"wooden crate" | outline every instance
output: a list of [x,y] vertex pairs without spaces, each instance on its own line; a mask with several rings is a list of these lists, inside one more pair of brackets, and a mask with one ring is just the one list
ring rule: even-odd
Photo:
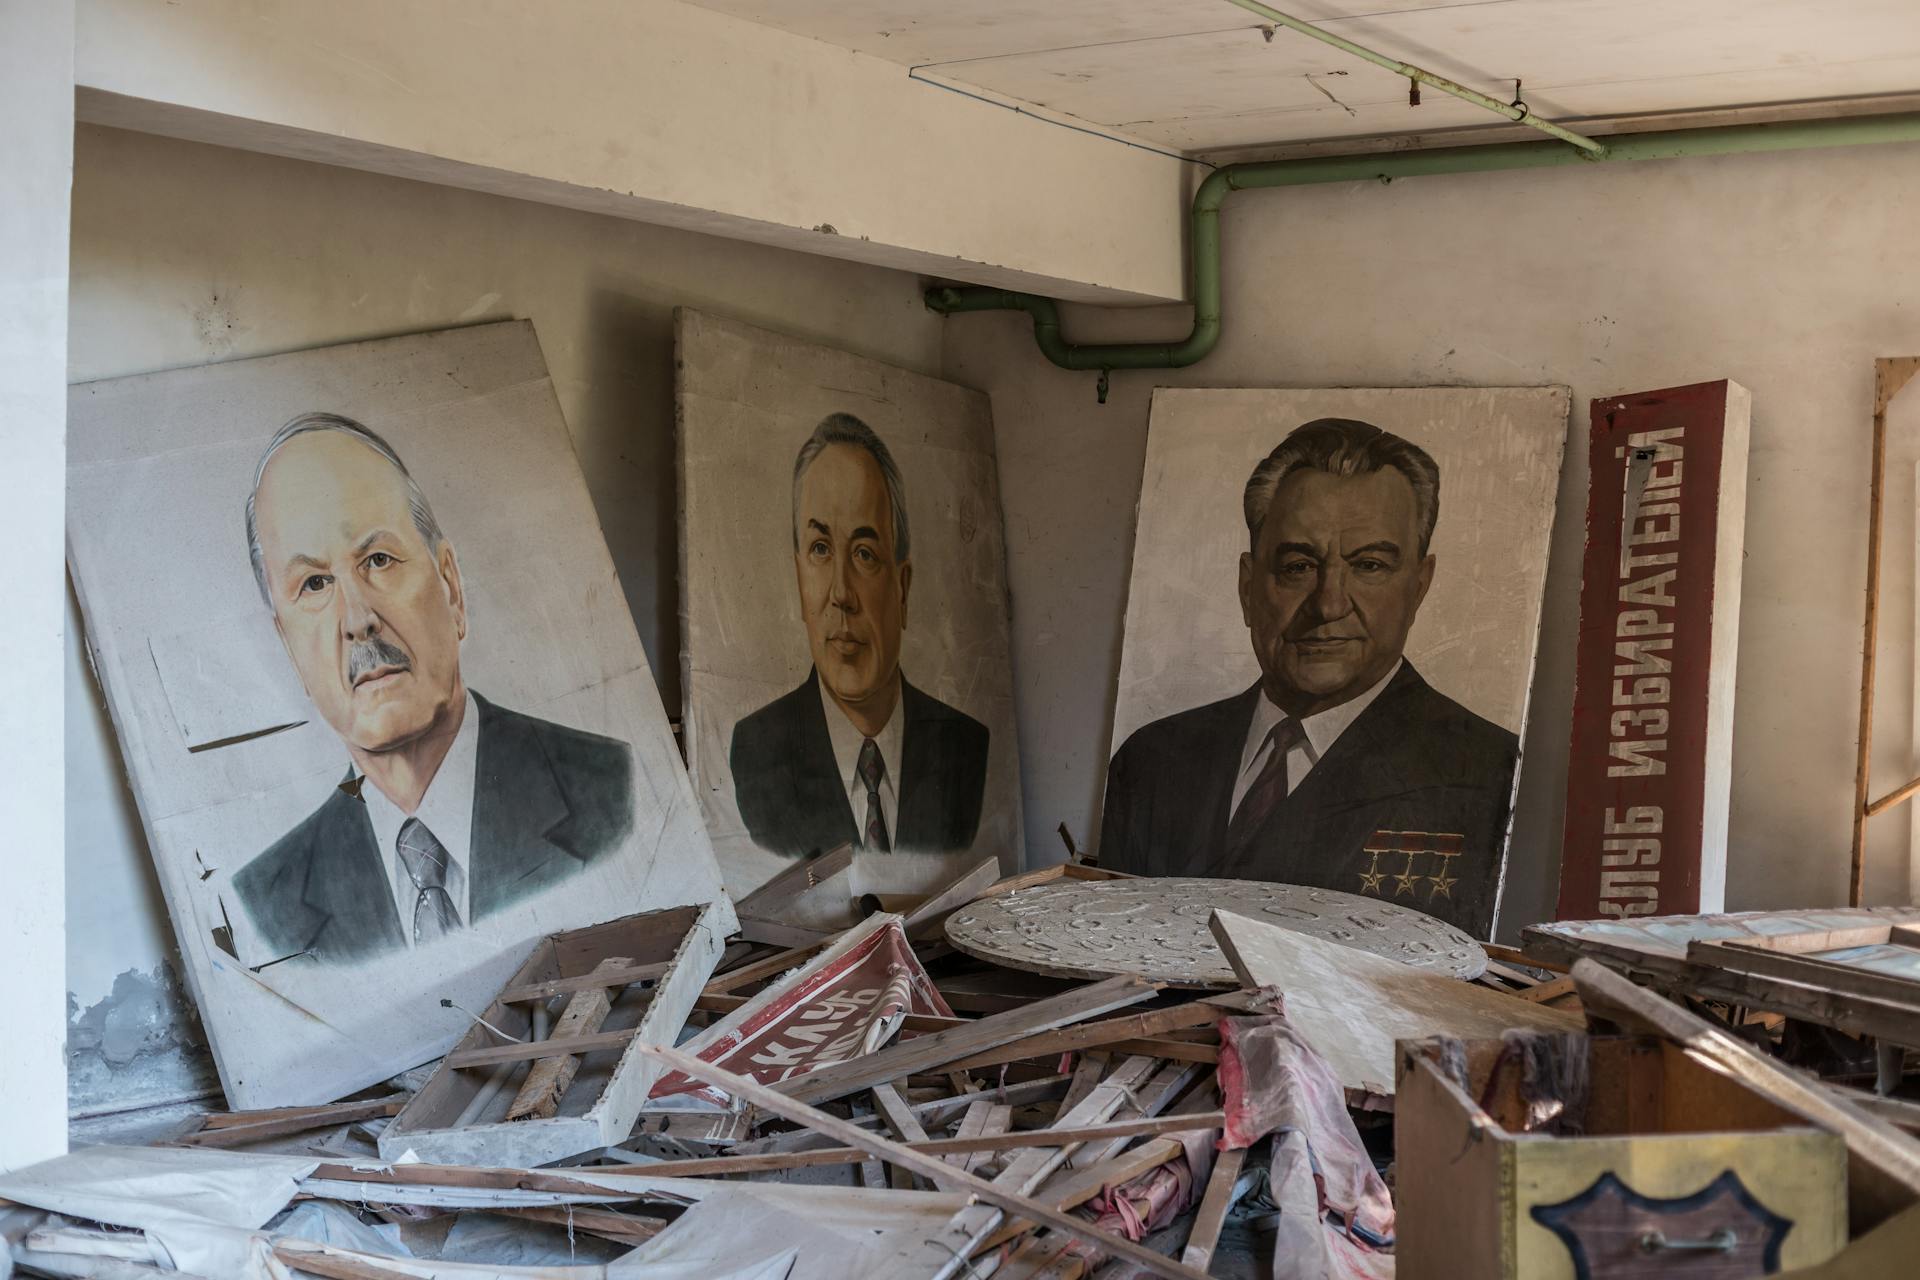
[[[710,904],[642,913],[544,938],[482,1016],[485,1022],[530,1044],[515,1045],[477,1021],[380,1137],[381,1157],[395,1161],[408,1153],[432,1163],[519,1167],[536,1166],[625,1141],[663,1067],[631,1047],[634,1039],[672,1047],[726,945],[716,907]],[[578,1071],[559,1098],[557,1114],[547,1118],[505,1119],[518,1089],[540,1056],[533,1034],[536,1005],[555,984],[565,996],[604,961],[624,957],[646,976],[626,986],[610,988],[612,1008],[592,1039],[603,1046],[578,1055]]]
[[[1395,1126],[1396,1274],[1403,1280],[1469,1276],[1491,1280],[1573,1280],[1675,1276],[1699,1280],[1732,1280],[1823,1262],[1846,1244],[1848,1224],[1846,1150],[1838,1135],[1807,1126],[1763,1097],[1689,1060],[1678,1047],[1658,1040],[1620,1037],[1587,1040],[1591,1092],[1582,1137],[1530,1132],[1513,1060],[1500,1065],[1502,1041],[1469,1041],[1465,1090],[1442,1070],[1432,1041],[1399,1044]],[[1648,1247],[1645,1236],[1658,1231],[1668,1243],[1713,1239],[1721,1230],[1733,1233],[1726,1252]]]

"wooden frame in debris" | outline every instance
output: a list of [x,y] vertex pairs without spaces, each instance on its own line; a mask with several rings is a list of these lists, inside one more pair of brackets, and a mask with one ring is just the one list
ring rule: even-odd
[[[658,1060],[638,1052],[638,1044],[673,1045],[722,954],[725,942],[713,905],[640,913],[588,928],[558,933],[545,938],[412,1100],[380,1135],[380,1154],[448,1164],[534,1166],[626,1141],[662,1069]],[[548,1006],[563,998],[567,1005],[556,1017]]]

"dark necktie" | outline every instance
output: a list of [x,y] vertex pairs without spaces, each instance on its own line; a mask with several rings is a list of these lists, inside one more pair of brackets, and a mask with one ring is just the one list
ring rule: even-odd
[[445,887],[448,868],[448,852],[427,827],[416,818],[409,818],[403,824],[397,837],[397,847],[403,867],[417,891],[411,915],[411,936],[416,944],[429,942],[461,928],[460,918]]
[[1291,717],[1285,717],[1269,730],[1268,738],[1271,748],[1264,765],[1231,817],[1226,834],[1225,851],[1228,857],[1236,861],[1245,855],[1264,826],[1288,795],[1287,757],[1290,750],[1305,740],[1304,729]]
[[867,804],[862,845],[867,849],[878,852],[891,852],[891,847],[879,790],[881,782],[885,776],[885,764],[877,744],[872,738],[865,738],[862,743],[856,766],[857,776],[865,787]]

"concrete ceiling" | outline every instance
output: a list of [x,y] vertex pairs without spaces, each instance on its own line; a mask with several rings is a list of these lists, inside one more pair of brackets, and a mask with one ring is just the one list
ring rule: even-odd
[[[1367,137],[1505,123],[1496,116],[1428,88],[1419,107],[1409,107],[1405,79],[1284,28],[1268,40],[1256,15],[1217,0],[689,0],[706,8],[895,62],[923,77],[1184,152],[1201,153],[1322,138]],[[1527,103],[1540,115],[1564,121],[1909,93],[1920,89],[1920,0],[1292,0],[1273,7],[1506,101],[1520,78]]]

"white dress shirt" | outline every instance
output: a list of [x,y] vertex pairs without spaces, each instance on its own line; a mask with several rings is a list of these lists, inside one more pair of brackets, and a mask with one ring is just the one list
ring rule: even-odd
[[408,945],[413,946],[413,915],[418,892],[398,852],[399,831],[409,817],[418,819],[448,853],[448,868],[444,886],[463,926],[470,923],[469,863],[476,772],[479,712],[469,692],[459,730],[414,813],[404,813],[370,780],[364,782],[360,793],[373,826]]
[[[1380,694],[1402,666],[1404,659],[1397,661],[1383,678],[1357,697],[1300,720],[1305,739],[1292,747],[1287,754],[1287,790],[1290,795],[1340,736]],[[1287,715],[1262,691],[1256,702],[1228,814],[1235,812],[1265,765],[1273,747],[1268,735]]]
[[[868,819],[868,788],[858,774],[858,760],[865,736],[851,722],[822,682],[820,693],[839,774],[847,790],[860,839],[863,845]],[[875,738],[884,768],[878,790],[890,848],[899,848],[897,774],[900,766],[903,714],[897,701],[895,708],[887,723]]]

